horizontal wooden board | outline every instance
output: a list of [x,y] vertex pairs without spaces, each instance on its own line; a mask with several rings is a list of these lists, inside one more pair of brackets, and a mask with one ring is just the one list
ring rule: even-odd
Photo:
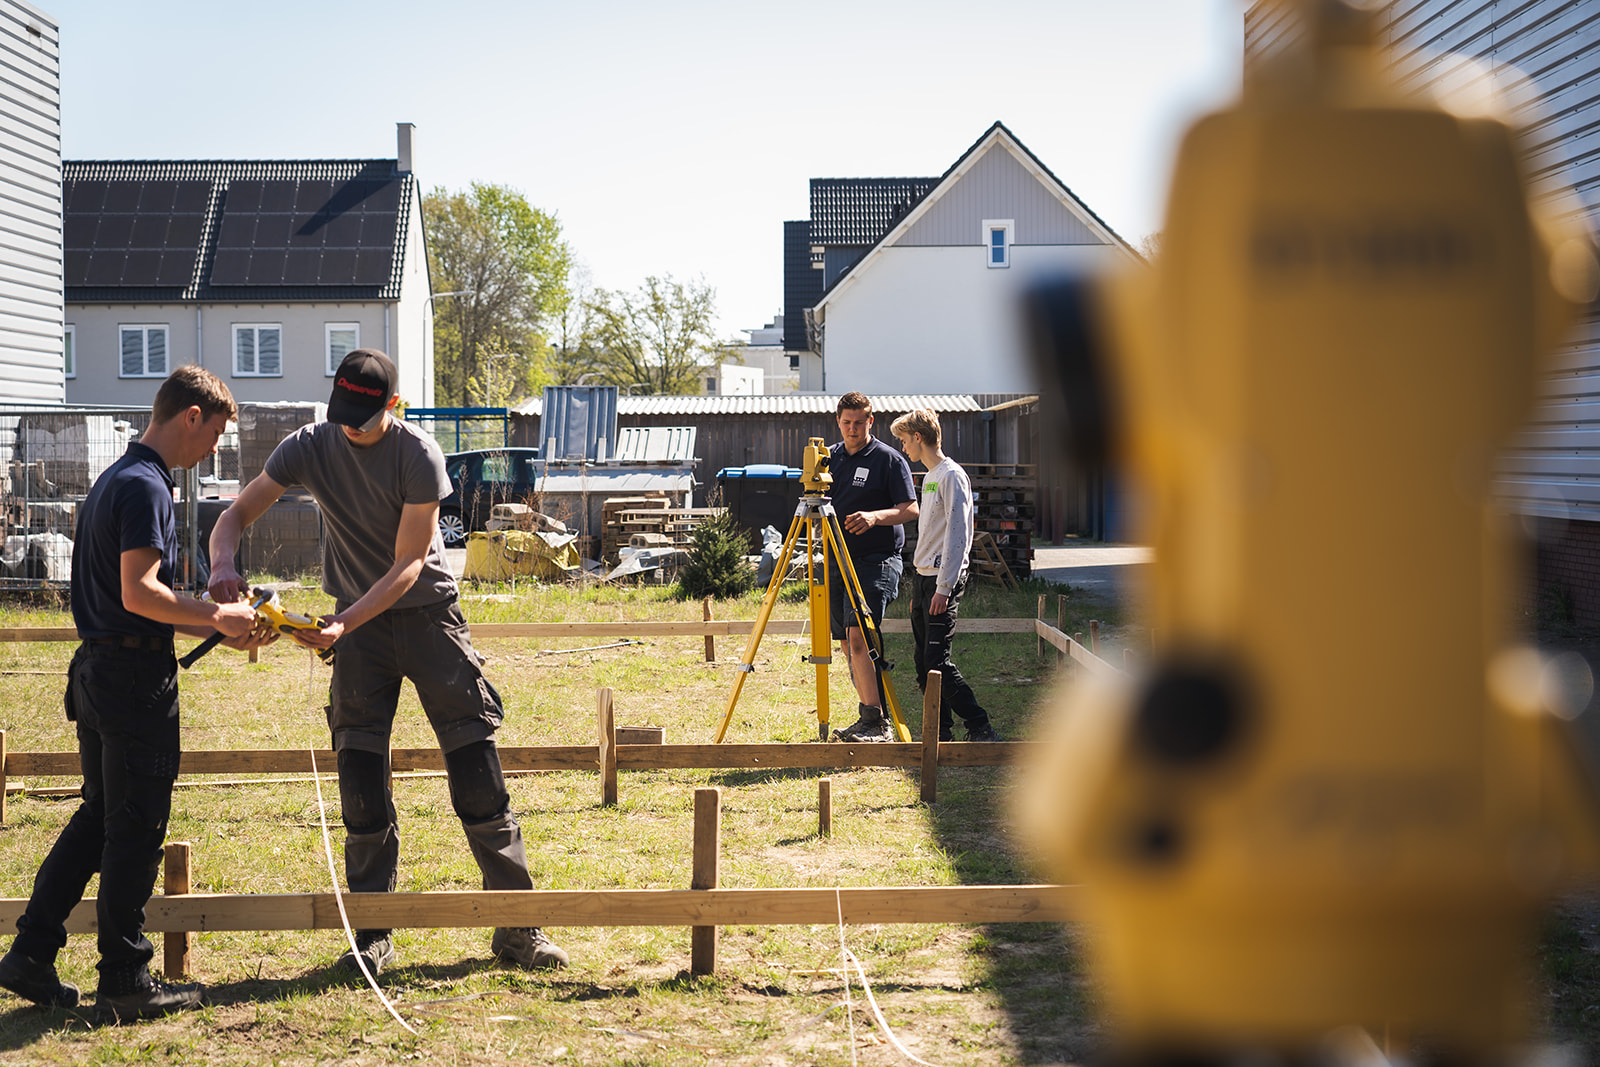
[[[766,925],[937,923],[1063,922],[1078,919],[1077,887],[1050,885],[998,886],[801,888],[682,890],[548,890],[346,894],[343,898],[352,927],[429,929],[502,926],[595,927]],[[295,894],[154,896],[146,907],[146,932],[340,929],[341,923],[332,893]],[[97,928],[93,898],[81,902],[66,922],[68,933],[92,933]],[[28,902],[0,898],[0,924],[12,929]]]

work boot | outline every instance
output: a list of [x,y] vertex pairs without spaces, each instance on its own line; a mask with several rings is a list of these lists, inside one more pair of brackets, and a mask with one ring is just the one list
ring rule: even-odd
[[36,961],[13,948],[0,961],[0,986],[13,993],[40,1006],[71,1008],[78,1004],[80,995],[77,987],[60,981],[53,964]]
[[[142,970],[130,983],[113,983],[108,987],[103,976],[94,1011],[95,1019],[102,1023],[117,1023],[157,1017],[201,1006],[205,988],[201,983],[169,984]],[[108,992],[108,988],[126,990],[121,992]]]
[[527,928],[496,928],[491,941],[491,951],[497,959],[508,961],[526,969],[555,969],[567,966],[569,959],[568,954],[549,939],[539,927]]
[[996,742],[1001,740],[989,722],[986,721],[979,725],[967,725],[967,741],[972,742]]
[[892,728],[881,707],[868,706],[861,703],[859,707],[859,719],[855,724],[843,730],[835,731],[833,740],[850,743],[875,742],[889,742],[893,740]]
[[355,932],[356,952],[347,951],[338,961],[338,966],[343,970],[359,975],[362,970],[356,959],[358,952],[368,970],[375,979],[384,967],[394,962],[396,956],[389,930],[361,930]]

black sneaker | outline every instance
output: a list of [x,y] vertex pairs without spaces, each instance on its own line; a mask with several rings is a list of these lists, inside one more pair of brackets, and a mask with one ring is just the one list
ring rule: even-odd
[[60,982],[53,963],[38,962],[13,948],[0,961],[0,986],[20,997],[41,1006],[71,1008],[78,1004],[80,996],[77,986]]
[[97,996],[94,1012],[96,1020],[103,1023],[117,1023],[158,1017],[180,1011],[199,1007],[203,1001],[204,987],[201,983],[170,984],[145,973],[140,976],[137,988],[130,992],[110,995],[102,989]]
[[394,962],[396,956],[389,930],[363,930],[355,932],[356,952],[346,952],[338,961],[339,968],[353,974],[361,975],[361,967],[357,960],[357,952],[365,963],[367,971],[375,978],[384,967]]
[[539,927],[529,928],[496,928],[491,941],[491,951],[497,959],[505,960],[527,969],[554,969],[567,966],[569,961],[568,954],[552,942]]
[[986,722],[980,726],[967,728],[967,741],[972,742],[997,742],[1001,740],[990,723]]

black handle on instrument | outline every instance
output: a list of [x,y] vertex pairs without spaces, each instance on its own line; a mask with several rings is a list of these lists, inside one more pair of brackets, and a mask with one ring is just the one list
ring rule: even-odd
[[204,656],[224,638],[224,634],[218,631],[198,645],[185,656],[179,660],[181,666],[187,669]]

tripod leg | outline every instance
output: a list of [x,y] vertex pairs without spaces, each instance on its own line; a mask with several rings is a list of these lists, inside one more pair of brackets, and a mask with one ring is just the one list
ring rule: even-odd
[[804,522],[801,511],[797,511],[777,560],[777,564],[765,595],[755,624],[751,632],[725,711],[714,740],[719,745],[722,741],[746,678],[753,670],[754,658],[787,571],[792,553]]
[[892,685],[884,671],[883,640],[865,603],[865,596],[847,551],[844,547],[843,534],[836,514],[829,505],[822,514],[827,542],[840,564],[839,568],[847,596],[866,643],[885,710],[891,717],[896,738],[904,743],[910,741],[910,734],[900,715],[898,701],[895,697]]
[[809,592],[812,661],[815,667],[818,732],[820,741],[829,740],[830,700],[828,686],[828,671],[831,661],[831,631],[829,594],[826,563],[816,563],[816,551],[822,540],[822,532],[818,525],[819,519],[813,515],[807,522],[807,576]]

